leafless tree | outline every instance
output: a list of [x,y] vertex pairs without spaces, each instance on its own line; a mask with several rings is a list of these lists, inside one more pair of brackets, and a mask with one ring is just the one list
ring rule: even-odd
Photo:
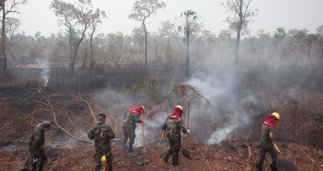
[[86,35],[86,32],[91,25],[92,21],[97,20],[98,14],[95,12],[100,10],[93,11],[93,7],[90,0],[79,0],[76,5],[69,3],[67,3],[61,0],[54,0],[51,4],[51,8],[53,9],[55,14],[58,18],[59,24],[67,27],[69,35],[70,62],[70,66],[71,72],[74,72],[75,64],[79,47]]
[[4,71],[4,73],[7,69],[7,64],[6,45],[6,23],[7,15],[11,13],[19,13],[18,8],[18,6],[22,5],[27,3],[27,0],[1,0],[0,3],[0,9],[2,12],[2,18],[1,37],[1,55],[0,55],[3,59],[2,67],[2,71]]
[[304,40],[307,44],[308,48],[307,46],[307,55],[308,63],[312,68],[313,66],[313,64],[310,58],[311,54],[312,44],[316,41],[318,40],[318,36],[315,34],[309,34],[305,36]]
[[7,17],[6,22],[6,34],[8,35],[9,39],[9,44],[12,45],[13,43],[13,36],[16,34],[17,30],[21,24],[21,22],[16,18],[11,17]]
[[179,25],[179,30],[184,33],[185,39],[185,45],[186,49],[185,52],[186,56],[185,69],[185,75],[188,76],[189,76],[189,72],[190,56],[190,36],[194,33],[198,32],[201,28],[202,25],[199,22],[199,17],[196,12],[192,10],[187,10],[189,11],[183,11],[185,12],[181,13],[180,17],[183,21],[183,23],[180,27]]
[[93,52],[93,37],[98,26],[98,25],[102,23],[102,19],[107,17],[106,13],[105,12],[98,9],[97,9],[92,16],[93,18],[91,19],[90,28],[91,32],[90,33],[90,37],[89,35],[90,39],[90,68],[93,68],[94,61]]
[[148,40],[148,33],[146,25],[146,22],[147,18],[148,18],[156,13],[158,9],[165,8],[166,4],[163,2],[158,1],[160,0],[137,0],[134,4],[133,9],[132,7],[132,12],[129,16],[129,18],[136,20],[141,22],[144,30],[145,36],[145,49],[144,53],[145,65],[145,70],[147,70],[147,58]]
[[239,66],[239,60],[240,42],[241,36],[244,32],[243,31],[247,32],[247,28],[249,21],[250,23],[250,17],[257,15],[258,10],[256,9],[250,9],[250,5],[252,1],[253,0],[228,0],[225,5],[226,8],[234,14],[230,17],[227,17],[226,21],[227,21],[231,29],[236,31],[236,35],[235,54],[235,61],[234,65],[237,70]]

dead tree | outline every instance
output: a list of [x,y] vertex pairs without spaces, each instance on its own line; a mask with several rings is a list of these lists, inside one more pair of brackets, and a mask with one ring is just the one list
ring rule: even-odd
[[241,31],[247,31],[247,26],[250,21],[250,19],[249,18],[256,15],[258,11],[257,9],[253,10],[249,8],[252,0],[228,0],[225,5],[226,8],[234,14],[232,16],[227,18],[226,21],[229,25],[229,27],[237,33],[236,35],[235,52],[235,60],[234,64],[236,70],[239,66],[239,62],[240,42],[241,36],[243,32]]
[[2,18],[1,37],[1,55],[0,55],[3,59],[2,60],[2,68],[3,72],[6,72],[7,70],[7,64],[6,45],[6,23],[7,15],[11,13],[18,13],[19,15],[18,7],[19,5],[26,4],[27,2],[27,0],[1,0],[0,3],[0,10],[2,10]]
[[129,16],[129,18],[139,21],[142,23],[142,26],[144,30],[145,38],[144,44],[145,46],[144,52],[145,66],[145,70],[147,70],[147,60],[148,42],[148,33],[146,25],[146,21],[151,15],[156,14],[157,10],[161,8],[165,8],[166,4],[163,2],[159,2],[159,0],[137,0],[134,4],[134,6],[132,10],[132,12]]
[[207,98],[206,98],[200,93],[198,89],[193,87],[189,85],[184,85],[180,84],[178,85],[174,85],[173,90],[173,91],[179,95],[181,99],[181,103],[184,104],[184,99],[186,99],[186,105],[187,117],[188,117],[187,122],[187,126],[189,129],[190,123],[190,108],[192,100],[197,99],[202,99],[206,101],[209,107],[210,107],[210,104]]
[[199,31],[201,27],[201,24],[198,23],[199,18],[196,12],[192,10],[187,10],[189,11],[184,11],[180,16],[181,19],[182,17],[183,23],[180,27],[179,25],[179,30],[183,32],[184,33],[185,41],[185,59],[186,57],[185,64],[185,74],[187,78],[189,75],[190,54],[190,38],[193,33]]

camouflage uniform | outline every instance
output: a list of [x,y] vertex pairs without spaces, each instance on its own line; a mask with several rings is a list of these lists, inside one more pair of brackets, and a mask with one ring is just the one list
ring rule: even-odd
[[270,154],[272,159],[271,168],[272,171],[277,171],[277,154],[274,149],[273,144],[269,136],[269,133],[272,132],[272,128],[264,124],[263,125],[261,131],[261,135],[260,156],[256,166],[257,167],[257,171],[261,171],[263,170],[262,168],[265,158],[266,153],[268,153]]
[[[38,171],[42,171],[46,160],[47,160],[47,156],[45,152],[45,151],[42,146],[44,145],[45,139],[45,131],[43,128],[39,127],[37,127],[32,134],[32,135],[29,140],[29,151],[31,155],[35,158],[39,158],[40,159],[39,163],[39,167]],[[36,166],[32,165],[32,170],[34,171],[38,168],[33,168]]]
[[126,145],[129,138],[129,152],[132,152],[133,148],[133,146],[136,135],[135,136],[136,123],[142,123],[142,121],[138,115],[135,115],[129,112],[127,112],[124,117],[124,120],[122,128],[123,128],[124,138],[124,145],[126,148]]
[[116,138],[115,137],[115,135],[113,131],[109,126],[101,124],[102,123],[97,123],[97,124],[93,126],[91,130],[89,131],[88,136],[91,140],[94,139],[95,145],[95,152],[94,159],[96,163],[95,170],[96,171],[100,171],[101,167],[101,157],[105,155],[107,159],[107,162],[109,166],[109,171],[112,171],[112,165],[113,157],[111,151],[111,144],[110,139]]
[[164,161],[167,162],[170,156],[172,156],[172,165],[178,165],[179,155],[179,154],[181,147],[181,132],[186,133],[187,133],[187,129],[183,126],[183,121],[182,119],[176,120],[172,120],[174,119],[167,118],[165,122],[164,122],[162,126],[162,130],[166,131],[168,140],[170,145],[170,147],[164,157]]

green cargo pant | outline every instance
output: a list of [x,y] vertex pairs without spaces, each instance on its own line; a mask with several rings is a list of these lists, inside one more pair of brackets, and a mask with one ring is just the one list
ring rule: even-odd
[[270,166],[271,166],[271,170],[273,171],[277,171],[277,155],[276,151],[275,151],[273,146],[269,147],[263,148],[260,149],[260,156],[258,161],[256,165],[257,169],[257,171],[262,171],[263,169],[263,165],[265,158],[266,153],[269,153],[271,156],[272,162]]
[[181,147],[181,137],[180,135],[168,134],[167,135],[168,139],[170,146],[170,147],[167,152],[165,156],[164,155],[164,160],[166,163],[171,155],[172,157],[172,165],[175,165],[173,166],[180,164],[178,163],[179,159],[179,154]]

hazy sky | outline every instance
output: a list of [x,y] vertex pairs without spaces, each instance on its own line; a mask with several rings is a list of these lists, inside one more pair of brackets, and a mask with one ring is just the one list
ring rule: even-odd
[[[256,34],[259,29],[271,32],[278,27],[284,27],[286,30],[295,28],[299,29],[306,28],[311,32],[315,32],[315,30],[318,26],[323,24],[323,0],[253,0],[251,7],[259,9],[259,15],[253,18],[254,22],[249,25],[252,34]],[[230,14],[226,12],[221,3],[226,0],[164,0],[167,6],[165,9],[159,11],[158,14],[152,17],[148,21],[148,31],[157,31],[161,21],[169,20],[176,22],[175,18],[179,16],[182,11],[191,9],[197,12],[201,17],[206,29],[218,34],[220,30],[229,28],[223,20]],[[57,23],[57,19],[53,12],[49,7],[51,0],[29,0],[28,4],[20,7],[21,14],[15,17],[20,18],[22,25],[18,31],[33,35],[39,30],[44,35],[50,35],[50,33],[56,33],[65,29],[64,27],[59,27]],[[104,20],[103,24],[99,27],[99,32],[104,33],[119,31],[130,34],[133,28],[140,26],[140,23],[127,18],[135,1],[135,0],[92,0],[94,7],[98,7],[102,10],[105,10],[109,18]],[[74,2],[71,0],[67,0],[65,1]]]

